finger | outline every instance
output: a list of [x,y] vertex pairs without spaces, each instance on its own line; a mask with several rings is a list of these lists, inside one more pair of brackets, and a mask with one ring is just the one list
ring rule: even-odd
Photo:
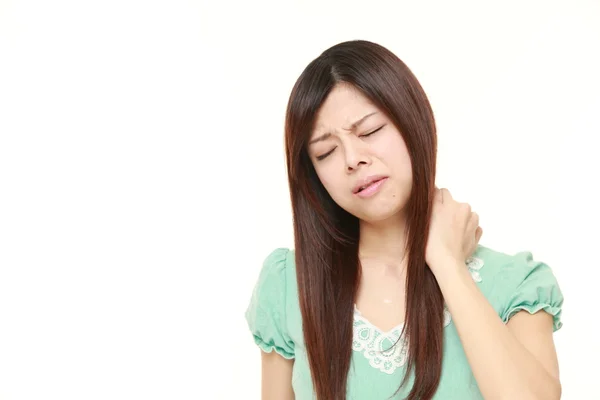
[[476,229],[479,225],[479,215],[475,212],[471,212],[470,214],[470,218],[468,224],[469,227],[472,232],[475,232]]
[[439,189],[436,185],[434,193],[434,202],[444,203],[443,202],[443,197],[441,189]]
[[482,236],[483,231],[481,227],[478,226],[476,229],[475,237],[476,241],[476,243],[480,243],[479,242]]
[[476,230],[479,225],[479,217],[477,213],[473,212],[471,212],[464,226],[465,237],[468,238],[474,238],[476,234]]
[[441,202],[444,203],[448,203],[452,201],[453,199],[448,189],[444,188],[441,188],[440,191]]
[[470,242],[469,253],[468,251],[469,256],[471,256],[476,252],[479,245],[479,242],[482,235],[482,228],[478,226],[475,231],[474,238]]
[[466,203],[458,203],[459,208],[463,215],[467,221],[468,222],[472,219],[473,213],[470,204]]

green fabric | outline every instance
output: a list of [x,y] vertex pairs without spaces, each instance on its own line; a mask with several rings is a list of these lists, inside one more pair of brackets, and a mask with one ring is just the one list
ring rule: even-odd
[[[275,351],[287,359],[295,359],[292,380],[296,400],[315,400],[307,356],[303,340],[301,315],[299,306],[294,256],[294,250],[279,248],[271,252],[265,260],[245,316],[255,342],[265,352]],[[551,270],[545,263],[534,261],[530,251],[510,255],[479,246],[473,257],[466,265],[479,288],[504,322],[520,310],[525,310],[532,314],[542,309],[554,317],[554,331],[560,329],[563,295]],[[354,341],[347,388],[347,399],[362,400],[382,400],[390,398],[399,386],[405,371],[405,365],[393,367],[380,360],[374,352],[365,353],[358,340]],[[434,399],[483,399],[469,365],[454,324],[450,317],[444,329],[444,349],[441,381]],[[408,384],[392,399],[402,399],[409,393],[413,381],[412,372]],[[355,315],[354,330],[364,327],[360,317]],[[371,343],[385,335],[380,332],[374,331]]]

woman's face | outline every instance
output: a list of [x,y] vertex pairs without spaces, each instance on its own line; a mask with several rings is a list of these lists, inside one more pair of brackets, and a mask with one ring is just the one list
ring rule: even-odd
[[[331,92],[318,112],[315,127],[309,140],[308,153],[318,176],[325,188],[336,203],[348,212],[366,222],[375,222],[384,220],[395,215],[402,210],[409,198],[412,185],[412,171],[410,159],[403,139],[399,131],[389,119],[363,95],[350,84],[338,84]],[[358,187],[369,181],[371,177],[384,179],[357,193]],[[357,121],[356,127],[350,126]]]

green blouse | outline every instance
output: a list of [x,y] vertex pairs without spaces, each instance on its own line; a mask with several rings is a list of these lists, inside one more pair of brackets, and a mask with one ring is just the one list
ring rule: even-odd
[[[249,328],[253,335],[255,343],[265,352],[275,351],[287,359],[295,359],[292,377],[292,386],[297,400],[315,400],[307,355],[303,339],[301,314],[299,306],[295,267],[294,250],[279,248],[271,252],[265,260],[245,315]],[[517,311],[524,310],[532,314],[544,310],[554,317],[554,332],[561,328],[561,310],[563,302],[563,295],[551,270],[545,263],[534,261],[530,251],[510,255],[479,246],[476,252],[466,263],[472,277],[505,324]],[[397,389],[404,375],[408,344],[402,340],[398,345],[391,347],[400,336],[401,325],[385,333],[374,326],[355,309],[354,316],[353,349],[347,384],[347,399],[360,400],[382,400],[390,398]],[[441,381],[434,399],[483,399],[468,362],[450,314],[446,308],[445,315],[444,344]],[[393,399],[404,399],[412,388],[413,377],[412,372],[408,382]]]

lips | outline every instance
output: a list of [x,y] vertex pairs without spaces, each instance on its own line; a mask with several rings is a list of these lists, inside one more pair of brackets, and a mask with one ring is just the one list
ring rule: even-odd
[[371,185],[385,178],[386,178],[386,176],[380,175],[373,175],[362,179],[354,186],[353,191],[354,194],[358,193],[365,189]]
[[364,186],[360,187],[358,191],[357,192],[357,193],[362,191],[370,186],[375,183],[379,181],[379,180],[375,181],[374,181]]

